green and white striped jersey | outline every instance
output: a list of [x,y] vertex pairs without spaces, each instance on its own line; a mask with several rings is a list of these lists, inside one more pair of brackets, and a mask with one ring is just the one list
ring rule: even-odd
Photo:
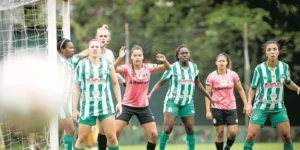
[[101,58],[99,66],[96,66],[92,64],[89,58],[80,61],[80,62],[76,69],[75,77],[74,78],[75,82],[81,85],[80,110],[80,116],[84,118],[84,117],[104,115],[108,114],[115,113],[113,101],[110,88],[110,70],[113,64],[109,60]]
[[270,70],[265,62],[262,63],[256,67],[254,73],[251,85],[251,87],[256,89],[256,93],[255,98],[253,109],[266,110],[276,110],[284,108],[284,84],[289,84],[291,81],[290,74],[290,70],[289,65],[283,62],[279,61],[278,62],[277,66],[275,70]]
[[74,74],[75,70],[76,67],[81,59],[82,59],[80,55],[75,55],[72,57],[68,59],[66,59],[60,55],[58,55],[59,59],[59,64],[58,64],[63,77],[64,85],[64,93],[63,104],[71,103],[72,102],[73,84],[74,84],[73,79]]
[[170,80],[169,87],[165,100],[165,102],[168,100],[173,100],[175,104],[182,106],[186,105],[192,102],[193,102],[194,93],[195,87],[195,82],[196,78],[198,75],[199,71],[196,64],[195,64],[191,62],[188,63],[188,68],[184,69],[181,65],[179,61],[172,64],[170,69],[164,72],[163,77],[162,75],[162,80]]

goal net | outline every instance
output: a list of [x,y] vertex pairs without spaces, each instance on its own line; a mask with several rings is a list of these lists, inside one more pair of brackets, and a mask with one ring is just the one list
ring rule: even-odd
[[[3,95],[7,95],[7,89],[2,78],[4,75],[3,70],[6,66],[7,63],[2,63],[5,61],[17,60],[26,57],[30,60],[32,55],[39,58],[36,60],[49,60],[49,52],[52,51],[52,55],[55,55],[56,51],[56,44],[53,44],[56,40],[56,36],[63,36],[62,26],[63,22],[62,4],[67,3],[60,0],[51,0],[51,4],[54,1],[59,7],[53,7],[56,9],[52,10],[57,19],[52,21],[57,25],[55,36],[49,30],[49,23],[48,19],[49,13],[49,5],[47,0],[0,0],[0,77],[1,77],[0,81],[3,89],[0,93],[0,150],[47,149],[53,149],[51,146],[51,124],[54,124],[54,131],[58,132],[55,127],[56,122],[51,122],[50,120],[43,122],[39,119],[44,117],[42,112],[44,108],[44,104],[36,104],[30,105],[25,102],[27,101],[17,101],[25,99],[18,92],[14,93],[14,89],[9,91],[11,100],[7,101]],[[35,76],[34,68],[40,66],[34,66],[30,69],[23,70],[24,74],[17,71],[18,75],[12,74],[11,76],[17,80],[31,73],[33,74],[33,77],[46,76],[40,80],[44,81],[48,74],[42,73]],[[41,122],[43,123],[37,125],[29,121]],[[38,105],[40,106],[39,110],[31,110]],[[5,103],[6,111],[1,108]],[[51,46],[49,46],[49,41],[50,37],[52,42]],[[26,86],[24,89],[27,91]],[[57,136],[57,134],[52,135]]]

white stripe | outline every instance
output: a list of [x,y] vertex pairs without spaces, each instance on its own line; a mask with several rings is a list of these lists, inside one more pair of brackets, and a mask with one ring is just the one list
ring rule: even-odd
[[[278,97],[278,108],[282,108],[283,106],[282,107],[283,97],[284,84],[283,85],[283,86],[280,87],[280,91]],[[283,73],[284,75],[284,70],[283,63],[279,61],[279,65],[280,79],[282,83],[284,83],[284,81],[286,79],[282,79],[281,76]]]
[[[272,71],[271,72],[271,76],[272,82],[276,82],[276,75],[275,71],[276,69]],[[269,110],[274,110],[276,104],[275,103],[271,103],[270,106]],[[271,87],[271,88],[272,93],[270,94],[276,93],[276,87]],[[275,78],[272,77],[275,76]],[[277,99],[276,97],[275,99]],[[272,101],[272,98],[271,99]]]
[[[104,89],[107,88],[105,83],[104,85],[103,83],[102,89],[101,93],[102,91],[102,100],[101,98],[102,102],[102,105],[103,115],[108,114],[108,110],[106,109],[108,109],[106,100],[107,96],[106,97],[107,93],[105,93]],[[103,69],[106,69],[107,67],[107,62],[102,60],[101,62],[104,63],[102,65]]]
[[[178,84],[175,95],[176,95],[174,103],[177,104],[178,104],[180,97],[181,85],[178,81]],[[175,66],[177,74],[180,74],[180,78],[181,77],[181,73],[180,66],[179,62],[177,62],[176,67]],[[180,79],[179,77],[178,79]]]
[[[90,99],[89,100],[90,92],[89,87],[90,87],[89,83],[85,81],[86,85],[85,84],[86,88],[85,86],[86,90],[85,95],[85,104],[82,105],[85,105],[85,110],[84,117],[88,117],[89,115]],[[88,58],[85,62],[85,69],[84,71],[86,72],[83,72],[87,75],[88,73],[88,76],[85,77],[86,79],[89,78],[90,70],[90,64]]]
[[[185,84],[184,86],[183,93],[183,99],[181,105],[182,106],[184,106],[186,103],[187,99],[187,95],[185,94],[188,94],[189,91],[188,90],[189,84]],[[184,78],[185,80],[189,79],[189,73],[188,73],[190,66],[190,61],[188,64],[188,68],[186,69],[183,68],[184,72]],[[185,92],[186,90],[187,92],[188,93]]]
[[[191,102],[195,87],[194,83],[192,83],[191,88],[191,90],[189,92],[189,98],[188,96],[189,101],[188,99],[188,104],[192,103]],[[191,64],[192,68],[191,66],[192,81],[193,80],[196,78],[192,75],[196,75],[194,76],[198,75],[196,74],[195,73],[196,70],[193,69],[195,69],[192,63],[190,61],[189,64]]]
[[[267,79],[263,78],[266,77],[267,77],[266,69],[267,69],[265,65],[263,64],[265,63],[261,64],[262,76],[264,82],[261,84],[267,83]],[[264,88],[264,92],[263,96],[262,101],[263,102],[260,108],[261,109],[265,109],[266,105],[265,101],[267,98],[267,94],[268,88]],[[263,84],[262,86],[264,86]]]
[[[107,93],[109,98],[109,102],[112,113],[115,113],[114,105],[112,95],[112,93],[110,89],[112,89],[110,87],[110,83],[106,83],[107,85],[108,93]],[[107,65],[107,75],[106,73],[105,78],[108,78],[110,75],[110,67],[109,69]],[[113,67],[115,66],[110,66]]]
[[[99,101],[102,99],[99,99],[100,97],[99,93],[100,94],[98,87],[99,83],[97,82],[95,82],[94,85],[94,91],[97,91],[97,93],[98,91],[98,95],[93,95],[95,99],[94,100],[94,107],[93,105],[94,109],[93,116],[98,116],[99,109],[98,107]],[[93,66],[93,74],[94,78],[99,78],[99,69],[98,71],[99,66],[94,66],[93,64],[92,68]],[[92,90],[93,94],[94,94],[94,93]]]

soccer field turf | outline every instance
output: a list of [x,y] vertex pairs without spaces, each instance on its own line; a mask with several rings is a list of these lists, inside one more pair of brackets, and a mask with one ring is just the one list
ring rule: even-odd
[[[255,143],[254,145],[254,149],[257,150],[283,150],[283,144],[281,143]],[[198,144],[197,146],[196,144],[195,150],[214,150],[216,149],[214,144]],[[120,149],[121,150],[142,150],[146,148],[145,145],[124,146],[123,146],[121,144]],[[182,145],[168,144],[166,150],[185,150],[187,149],[186,145]],[[241,143],[235,143],[231,149],[232,150],[243,150],[243,144]],[[294,143],[294,150],[300,150],[300,143]],[[157,145],[156,149],[159,149],[159,146]],[[94,150],[92,149],[85,149],[88,150]]]

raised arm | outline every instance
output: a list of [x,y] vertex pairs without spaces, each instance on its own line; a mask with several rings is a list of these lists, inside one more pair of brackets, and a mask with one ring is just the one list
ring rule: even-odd
[[156,57],[156,59],[164,63],[156,66],[156,70],[160,71],[165,70],[169,70],[171,67],[170,63],[168,61],[165,56],[161,54],[157,54]]
[[89,53],[87,49],[85,50],[84,50],[78,54],[81,58],[85,58],[89,56]]
[[235,84],[236,87],[239,93],[241,98],[244,105],[243,109],[243,113],[247,112],[246,111],[247,105],[247,101],[245,92],[242,86],[240,81],[237,81]]
[[122,62],[124,57],[126,54],[126,47],[124,46],[122,46],[119,52],[119,56],[114,63],[115,72],[119,73],[123,72],[123,69],[119,66],[121,62]]
[[150,100],[153,94],[163,86],[166,82],[166,80],[164,80],[160,79],[154,86],[151,91],[148,95],[148,100]]
[[110,72],[110,76],[113,89],[115,96],[117,100],[116,110],[118,113],[119,116],[122,112],[121,96],[121,92],[117,77],[117,75],[115,71],[114,67],[111,67]]

